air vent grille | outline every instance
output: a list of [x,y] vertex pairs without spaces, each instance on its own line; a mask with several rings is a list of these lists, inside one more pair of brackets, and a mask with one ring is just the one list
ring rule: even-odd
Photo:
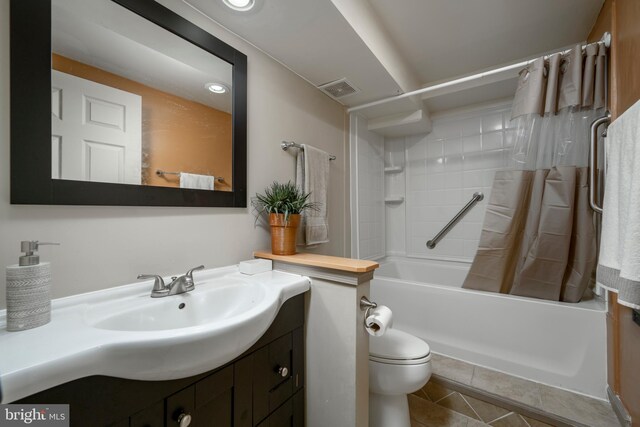
[[319,88],[333,98],[336,99],[342,98],[360,91],[345,78],[343,78],[338,80],[321,85]]

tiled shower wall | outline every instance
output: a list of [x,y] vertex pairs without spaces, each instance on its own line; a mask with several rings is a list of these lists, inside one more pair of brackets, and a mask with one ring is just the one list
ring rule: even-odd
[[362,259],[374,259],[384,257],[386,252],[385,241],[384,180],[384,138],[378,134],[371,132],[367,129],[367,120],[354,114],[350,120],[350,138],[352,181],[352,214],[357,220],[357,225],[352,225],[352,256]]
[[[440,116],[433,119],[433,131],[426,135],[417,135],[404,138],[406,165],[406,255],[413,257],[472,261],[477,248],[487,201],[489,197],[495,171],[508,165],[509,149],[514,141],[514,131],[510,126],[510,104],[494,105]],[[426,244],[471,198],[475,191],[482,191],[485,196],[449,233],[434,249],[427,249]],[[399,252],[396,247],[392,252]]]

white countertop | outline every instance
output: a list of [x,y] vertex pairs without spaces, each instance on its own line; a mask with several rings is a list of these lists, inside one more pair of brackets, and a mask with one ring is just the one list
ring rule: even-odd
[[[247,350],[264,334],[274,319],[279,309],[286,300],[309,289],[310,281],[307,277],[276,271],[270,271],[250,276],[239,273],[236,265],[194,273],[195,290],[187,293],[161,298],[149,298],[153,281],[141,282],[60,299],[52,301],[51,322],[38,328],[17,332],[6,332],[6,310],[0,311],[0,386],[2,390],[2,403],[11,402],[43,390],[83,377],[101,375],[142,380],[165,380],[188,377],[222,366]],[[264,295],[249,309],[239,314],[213,322],[167,330],[131,331],[102,329],[94,326],[102,315],[154,304],[192,302],[222,283],[229,287],[239,282],[259,286]]]

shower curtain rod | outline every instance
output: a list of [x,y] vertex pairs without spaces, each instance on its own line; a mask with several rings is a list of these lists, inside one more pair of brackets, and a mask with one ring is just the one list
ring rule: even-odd
[[[464,77],[429,86],[399,95],[374,101],[356,106],[348,108],[346,113],[351,113],[357,111],[410,97],[427,93],[448,87],[457,85],[471,81],[482,79],[492,75],[522,68],[528,65],[536,59],[532,59],[505,66]],[[611,33],[605,32],[602,37],[597,43],[602,44],[609,49],[611,42]],[[570,49],[545,55],[544,58],[546,59],[555,54],[564,54],[570,52]],[[582,48],[583,50],[587,47],[583,44]]]

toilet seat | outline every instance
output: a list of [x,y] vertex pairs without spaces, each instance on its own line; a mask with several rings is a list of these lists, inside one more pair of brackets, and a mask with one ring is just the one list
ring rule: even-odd
[[419,338],[405,332],[394,329],[388,329],[384,335],[370,338],[370,351],[369,360],[380,363],[399,365],[414,365],[426,363],[430,360],[431,356],[430,349],[427,343]]

